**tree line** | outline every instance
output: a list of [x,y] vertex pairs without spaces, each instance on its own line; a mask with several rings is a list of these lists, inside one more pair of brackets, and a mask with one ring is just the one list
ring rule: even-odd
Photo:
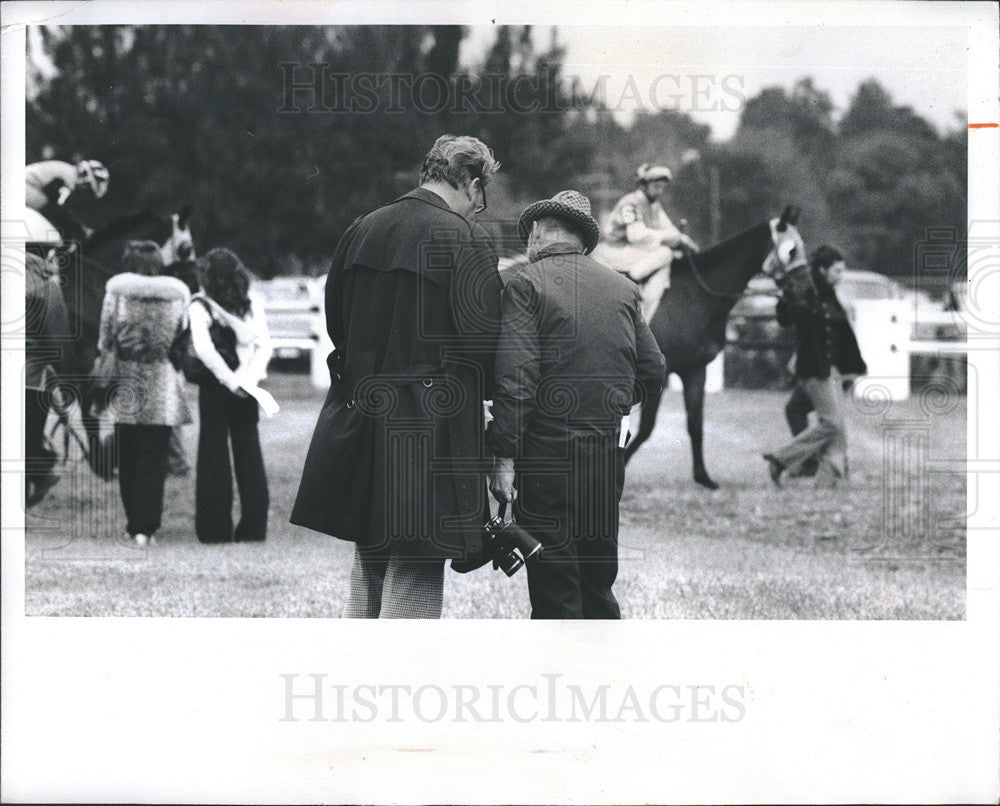
[[629,126],[620,122],[598,97],[578,93],[563,73],[564,51],[556,39],[540,44],[528,26],[501,27],[477,66],[460,65],[459,54],[466,30],[456,26],[305,27],[301,26],[76,26],[41,31],[56,71],[28,95],[27,159],[89,157],[103,160],[113,175],[109,193],[102,201],[75,199],[83,219],[95,224],[144,208],[167,210],[193,204],[193,228],[199,248],[229,245],[261,276],[321,271],[341,234],[356,217],[413,187],[424,152],[441,132],[477,135],[491,146],[504,167],[489,192],[488,220],[510,249],[510,225],[525,204],[571,186],[585,191],[601,210],[634,186],[634,168],[643,161],[664,162],[676,169],[668,211],[702,244],[751,226],[793,201],[803,207],[802,231],[808,242],[839,244],[856,266],[902,277],[912,274],[915,249],[931,227],[965,236],[967,181],[965,121],[944,133],[894,99],[875,79],[863,82],[838,120],[829,94],[804,77],[790,90],[773,86],[744,101],[735,135],[723,142],[712,140],[710,129],[679,110],[638,113]]

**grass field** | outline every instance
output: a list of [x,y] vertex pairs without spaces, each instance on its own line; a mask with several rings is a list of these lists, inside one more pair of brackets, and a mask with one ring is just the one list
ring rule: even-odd
[[[689,452],[679,394],[666,395],[657,430],[628,468],[622,504],[621,567],[615,590],[626,618],[825,619],[962,619],[965,613],[965,398],[950,405],[915,399],[875,412],[847,403],[851,482],[833,491],[815,489],[811,481],[795,481],[774,489],[759,454],[785,440],[784,393],[729,390],[708,397],[705,440],[708,466],[722,489],[710,493],[691,482]],[[265,544],[200,545],[193,536],[193,477],[168,479],[164,521],[157,546],[140,550],[126,541],[117,484],[97,481],[78,461],[62,467],[63,478],[44,503],[26,516],[26,612],[30,615],[300,617],[339,617],[346,594],[352,546],[290,525],[287,521],[320,399],[303,376],[274,375],[268,386],[284,408],[275,419],[262,423],[262,440],[271,488],[270,532]],[[446,574],[444,616],[454,618],[523,618],[529,611],[524,571],[511,580],[488,568],[466,575]],[[193,462],[197,427],[189,426],[184,436]]]

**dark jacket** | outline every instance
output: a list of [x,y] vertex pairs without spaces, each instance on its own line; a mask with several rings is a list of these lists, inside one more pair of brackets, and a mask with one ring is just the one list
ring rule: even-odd
[[192,260],[179,260],[167,266],[163,272],[164,275],[180,279],[188,288],[191,294],[194,295],[200,291],[200,283],[196,268],[196,262]]
[[550,244],[508,281],[503,296],[501,341],[497,357],[497,384],[488,441],[495,455],[508,458],[520,455],[523,435],[557,439],[582,434],[616,435],[622,418],[636,402],[660,392],[664,381],[665,361],[641,313],[641,291],[628,279],[586,256],[569,244]]
[[827,379],[834,365],[842,375],[864,375],[867,371],[854,332],[832,286],[814,269],[813,276],[815,288],[810,290],[801,301],[794,300],[789,294],[780,295],[777,303],[776,314],[779,324],[786,327],[794,326],[796,351],[795,374],[797,378]]
[[431,557],[461,557],[480,548],[486,505],[483,400],[490,397],[499,324],[501,284],[495,252],[482,229],[454,211],[436,194],[420,188],[354,222],[339,242],[326,285],[326,323],[336,351],[330,357],[332,383],[309,448],[290,522],[366,546],[392,545],[398,552]]

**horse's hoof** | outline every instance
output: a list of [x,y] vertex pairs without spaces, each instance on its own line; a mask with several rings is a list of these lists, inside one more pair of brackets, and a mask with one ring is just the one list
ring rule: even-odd
[[719,485],[712,480],[707,474],[697,474],[693,476],[696,482],[709,490],[713,491],[718,489]]
[[762,454],[763,458],[768,462],[769,474],[772,481],[775,486],[781,488],[781,476],[785,470],[785,465],[770,454]]
[[26,508],[34,507],[44,499],[51,488],[56,485],[61,478],[57,475],[49,473],[39,477],[31,478],[30,488],[26,493],[25,502]]

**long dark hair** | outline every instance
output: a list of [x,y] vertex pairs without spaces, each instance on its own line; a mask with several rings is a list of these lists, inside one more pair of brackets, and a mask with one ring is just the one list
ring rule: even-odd
[[250,309],[250,303],[248,292],[252,276],[235,253],[228,249],[218,247],[211,250],[197,261],[197,270],[204,292],[228,312],[240,318],[244,317]]

